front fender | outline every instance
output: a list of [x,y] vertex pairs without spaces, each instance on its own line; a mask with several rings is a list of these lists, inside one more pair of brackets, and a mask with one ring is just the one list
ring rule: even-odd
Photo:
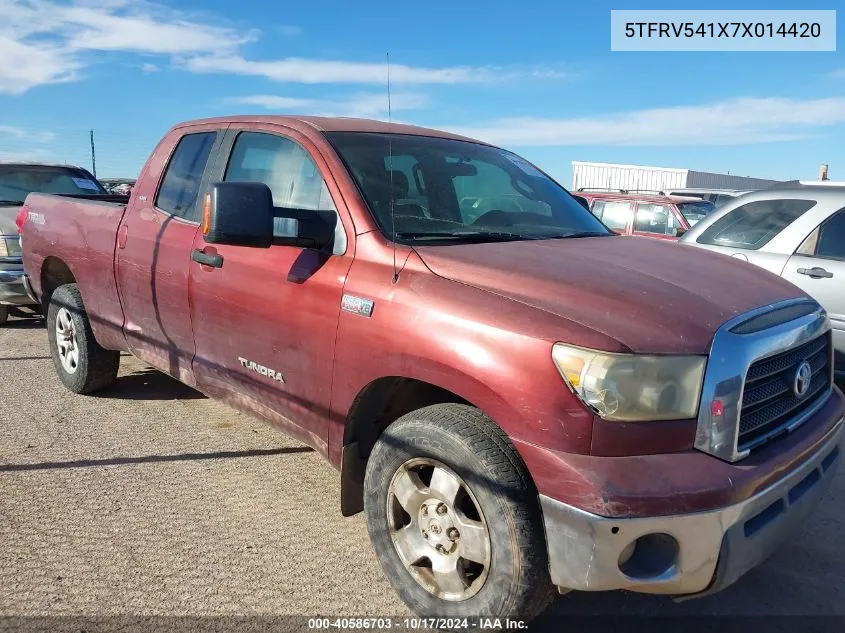
[[556,331],[545,326],[553,317],[535,309],[476,288],[458,284],[431,274],[427,269],[414,270],[406,267],[395,286],[375,283],[352,294],[374,300],[374,309],[369,317],[341,310],[338,331],[332,389],[333,420],[329,440],[333,462],[339,463],[344,424],[357,397],[371,382],[384,377],[403,377],[425,382],[449,392],[481,409],[512,438],[561,451],[586,454],[590,449],[593,417],[566,387],[553,363],[551,353]]

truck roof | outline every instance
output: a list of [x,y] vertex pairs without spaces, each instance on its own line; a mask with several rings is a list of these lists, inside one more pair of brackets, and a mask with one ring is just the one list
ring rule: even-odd
[[239,115],[190,120],[176,125],[174,129],[182,128],[212,123],[228,124],[235,123],[266,123],[282,125],[301,131],[308,130],[322,132],[360,132],[406,134],[468,141],[482,144],[486,144],[479,140],[435,129],[400,123],[392,123],[370,119],[349,117],[331,117],[288,115]]

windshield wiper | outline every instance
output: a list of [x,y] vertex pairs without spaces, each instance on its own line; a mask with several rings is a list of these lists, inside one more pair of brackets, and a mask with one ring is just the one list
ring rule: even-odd
[[582,232],[573,232],[573,233],[544,236],[543,239],[585,238],[588,237],[602,237],[616,235],[613,233],[607,232],[587,231]]
[[521,240],[538,239],[537,237],[523,235],[503,232],[457,231],[447,232],[421,231],[419,232],[399,232],[394,235],[399,238],[408,240],[425,239],[437,239],[458,240],[468,242],[491,242],[495,241],[500,242]]
[[0,200],[0,206],[22,206],[24,203],[24,201],[12,200]]

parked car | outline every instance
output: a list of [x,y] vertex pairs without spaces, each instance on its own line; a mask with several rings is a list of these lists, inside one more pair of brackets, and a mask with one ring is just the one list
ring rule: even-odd
[[837,374],[845,373],[845,183],[796,182],[748,194],[721,209],[695,226],[681,239],[683,243],[730,255],[765,268],[795,284],[822,304],[829,313],[832,324]]
[[683,188],[666,191],[666,194],[672,196],[692,197],[701,199],[713,203],[714,207],[718,208],[749,192],[750,190],[716,189],[697,188]]
[[109,178],[101,178],[100,182],[106,190],[108,192],[112,194],[130,196],[135,183],[135,179]]
[[22,281],[24,274],[19,240],[15,219],[27,195],[32,192],[43,192],[59,194],[91,194],[104,193],[103,189],[93,176],[85,170],[75,166],[34,163],[0,163],[0,326],[7,321],[10,311],[26,314],[33,314],[37,309],[25,292]]
[[589,207],[595,216],[602,220],[605,225],[620,234],[645,236],[663,239],[676,239],[697,222],[715,209],[712,203],[691,197],[666,196],[662,192],[621,190],[613,191],[580,189],[574,194],[588,201]]
[[[831,382],[830,322],[821,307],[792,284],[758,268],[672,243],[614,235],[546,174],[511,152],[445,132],[360,119],[262,116],[208,119],[177,125],[160,142],[141,173],[128,205],[31,193],[22,212],[24,264],[32,295],[48,305],[48,342],[58,378],[72,393],[93,393],[115,381],[121,350],[301,439],[339,468],[342,513],[365,512],[374,551],[398,595],[418,614],[454,618],[448,628],[468,628],[472,616],[532,618],[560,591],[625,589],[655,594],[700,595],[721,590],[764,559],[813,510],[834,474],[841,452],[845,398]],[[786,375],[794,389],[767,400],[770,377]]]

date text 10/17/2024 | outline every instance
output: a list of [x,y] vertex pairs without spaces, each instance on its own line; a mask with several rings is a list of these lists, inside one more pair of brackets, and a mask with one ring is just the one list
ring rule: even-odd
[[523,630],[528,628],[527,622],[508,618],[493,618],[489,617],[469,618],[439,618],[405,617],[401,618],[379,617],[368,618],[364,617],[342,618],[314,617],[308,619],[308,628],[314,630],[344,629],[349,630],[438,630]]

